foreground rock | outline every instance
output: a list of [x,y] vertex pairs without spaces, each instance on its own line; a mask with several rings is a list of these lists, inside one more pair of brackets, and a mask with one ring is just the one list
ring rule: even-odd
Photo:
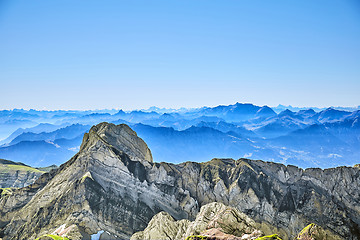
[[[199,213],[194,221],[182,220],[177,221],[165,212],[161,212],[155,215],[144,230],[136,233],[131,238],[131,240],[167,240],[171,239],[202,240],[283,240],[278,234],[273,234],[265,236],[265,232],[278,232],[279,230],[265,223],[256,222],[243,213],[234,208],[223,205],[225,204],[215,202],[202,206]],[[303,229],[294,240],[340,240],[341,238],[331,233],[312,223]]]
[[214,159],[205,163],[186,162],[178,165],[166,163],[153,163],[150,151],[142,140],[128,126],[103,123],[93,127],[85,136],[79,152],[71,159],[57,169],[44,174],[32,185],[15,190],[10,194],[0,195],[0,237],[6,239],[33,239],[47,234],[51,234],[62,225],[75,227],[63,236],[72,239],[88,239],[96,235],[108,236],[109,239],[128,239],[136,232],[144,230],[154,215],[164,210],[176,220],[184,219],[172,227],[171,234],[177,236],[180,228],[184,228],[188,220],[194,221],[202,206],[212,202],[218,202],[233,207],[263,226],[260,230],[267,235],[276,233],[284,239],[293,239],[309,223],[314,222],[332,235],[339,236],[343,239],[360,239],[360,172],[360,168],[343,167],[323,170],[319,169],[309,169],[303,170],[296,167],[273,163],[243,159],[235,161],[231,159]]
[[236,240],[247,239],[255,239],[263,235],[262,231],[258,229],[261,225],[256,223],[243,213],[240,212],[234,208],[225,206],[223,203],[214,203],[206,204],[201,208],[199,213],[194,221],[184,220],[176,221],[167,213],[161,212],[154,216],[144,231],[135,233],[130,240],[176,239],[195,238],[195,236],[203,236],[216,239],[232,239]]
[[307,226],[299,233],[295,239],[296,240],[333,240],[331,239],[339,240],[337,239],[341,240],[341,238],[336,236],[332,236],[331,232],[325,230],[321,227],[317,225],[312,223]]

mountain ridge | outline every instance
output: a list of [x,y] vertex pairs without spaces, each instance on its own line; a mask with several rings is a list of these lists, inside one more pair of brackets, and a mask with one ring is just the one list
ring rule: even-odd
[[346,239],[360,239],[360,216],[359,199],[360,169],[356,167],[341,167],[323,170],[314,168],[304,170],[294,166],[246,159],[216,159],[202,163],[188,162],[177,164],[152,162],[146,143],[142,140],[127,126],[102,123],[95,126],[85,135],[79,152],[57,169],[43,175],[33,184],[27,187],[14,190],[11,194],[0,194],[1,238],[8,239],[27,239],[49,234],[62,225],[74,226],[68,237],[88,239],[100,231],[108,232],[114,239],[127,239],[135,232],[143,230],[154,215],[162,211],[167,212],[176,219],[194,219],[202,206],[215,201],[234,207],[258,221],[264,221],[281,230],[285,239],[290,239],[311,222],[316,224]]
[[[230,157],[235,159],[244,157],[297,165],[303,167],[319,167],[323,168],[344,165],[354,165],[358,160],[360,142],[358,130],[359,122],[359,110],[350,108],[298,109],[290,107],[282,109],[281,113],[276,113],[273,108],[246,103],[237,103],[230,105],[223,105],[190,109],[168,110],[153,108],[152,111],[142,110],[131,111],[113,110],[78,111],[29,111],[18,109],[10,111],[2,111],[0,115],[0,130],[4,132],[6,140],[2,141],[5,145],[0,146],[0,157],[22,162],[32,166],[45,166],[53,164],[59,165],[67,160],[79,149],[83,133],[89,130],[91,126],[103,122],[124,123],[133,127],[151,146],[154,156],[161,161],[179,162],[184,160],[205,161],[214,157]],[[313,132],[313,136],[318,139],[321,144],[311,144],[298,145],[295,131],[306,129],[315,124],[325,126],[327,131],[319,132]],[[207,126],[224,133],[209,135],[207,131],[198,131],[196,136],[186,129],[193,127]],[[179,140],[168,139],[164,136],[169,132],[161,127],[169,127],[174,129],[173,134]],[[193,146],[200,142],[207,142],[208,146],[197,150]],[[154,129],[149,132],[136,124],[144,124]],[[337,138],[342,141],[338,148],[333,145]],[[73,124],[83,124],[82,128],[77,131]],[[29,123],[38,125],[31,128],[24,129]],[[279,137],[286,137],[287,141],[277,141]],[[35,142],[43,139],[45,143]],[[173,141],[171,145],[167,143]]]

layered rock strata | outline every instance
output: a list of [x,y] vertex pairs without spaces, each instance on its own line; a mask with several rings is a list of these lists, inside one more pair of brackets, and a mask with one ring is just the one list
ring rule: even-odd
[[61,225],[76,226],[69,234],[73,234],[73,239],[90,239],[91,235],[103,232],[113,239],[129,239],[133,233],[144,230],[153,216],[160,212],[165,211],[177,220],[186,219],[193,222],[202,206],[215,201],[237,209],[255,221],[269,227],[262,230],[264,234],[274,234],[274,228],[283,239],[291,239],[312,221],[331,233],[345,239],[360,239],[360,168],[342,167],[330,169],[301,169],[294,166],[285,166],[281,164],[243,159],[236,160],[228,159],[216,159],[203,163],[186,162],[181,164],[153,163],[150,151],[144,142],[126,125],[117,125],[102,123],[91,128],[85,136],[79,152],[71,159],[57,169],[43,175],[33,184],[24,188],[16,189],[10,194],[1,194],[0,203],[0,237],[7,239],[31,239],[54,232]]
[[44,172],[35,168],[30,167],[21,163],[13,162],[8,160],[0,159],[0,188],[18,188],[27,186],[35,182]]

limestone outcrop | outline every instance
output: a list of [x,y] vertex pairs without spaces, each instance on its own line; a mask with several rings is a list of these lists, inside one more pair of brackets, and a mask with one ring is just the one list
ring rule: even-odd
[[143,231],[135,233],[130,240],[178,239],[189,239],[198,236],[221,239],[232,239],[236,240],[255,239],[263,235],[262,231],[256,228],[260,226],[260,224],[258,224],[243,213],[232,207],[228,207],[221,203],[214,202],[202,206],[194,221],[184,220],[177,221],[165,212],[161,212],[154,216],[147,226]]

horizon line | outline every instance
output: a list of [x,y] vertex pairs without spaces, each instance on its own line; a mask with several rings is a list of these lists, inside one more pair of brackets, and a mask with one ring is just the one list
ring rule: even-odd
[[340,106],[342,105],[334,106],[294,106],[290,104],[289,105],[281,104],[276,105],[278,106],[262,105],[258,105],[253,103],[247,102],[237,102],[232,104],[221,104],[205,106],[184,107],[166,107],[158,106],[154,105],[146,108],[134,108],[130,109],[122,108],[106,108],[84,109],[73,109],[69,108],[57,109],[49,109],[45,107],[41,109],[37,108],[21,108],[17,107],[0,109],[0,111],[12,111],[16,110],[31,111],[31,110],[36,111],[88,111],[115,111],[113,110],[120,111],[120,110],[127,111],[148,111],[152,108],[157,108],[161,110],[167,110],[178,111],[184,109],[189,109],[187,110],[193,109],[208,108],[212,108],[220,106],[229,106],[237,104],[249,104],[260,107],[264,107],[266,106],[272,108],[281,108],[279,107],[288,108],[296,108],[317,109],[340,108],[359,109],[360,105],[350,106]]

